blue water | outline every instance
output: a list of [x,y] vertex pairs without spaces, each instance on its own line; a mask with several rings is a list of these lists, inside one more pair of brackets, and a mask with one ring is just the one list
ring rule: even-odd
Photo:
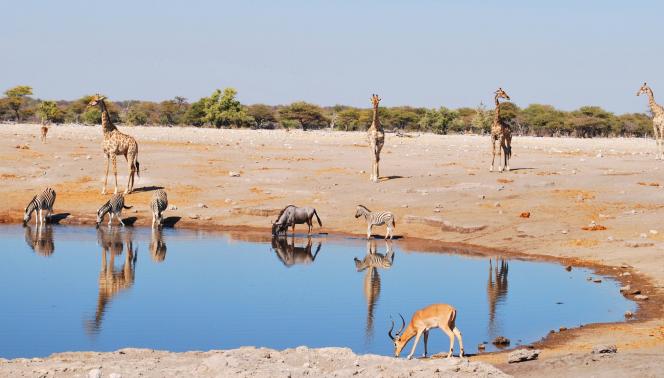
[[[546,335],[549,330],[596,322],[621,321],[626,310],[635,311],[635,304],[619,294],[617,281],[604,277],[600,285],[585,280],[593,272],[576,268],[569,272],[557,264],[471,257],[467,255],[411,251],[401,248],[399,241],[389,242],[315,235],[309,248],[305,237],[284,240],[271,242],[269,235],[247,236],[242,239],[264,240],[255,242],[235,240],[228,234],[167,229],[160,234],[141,228],[102,228],[62,226],[29,227],[1,226],[0,231],[0,358],[45,356],[59,351],[110,351],[125,347],[141,347],[176,351],[222,349],[251,345],[282,349],[302,345],[313,347],[334,346],[350,347],[357,353],[392,354],[392,344],[387,335],[391,317],[403,313],[407,321],[414,311],[431,303],[450,303],[458,309],[457,325],[462,332],[467,352],[476,353],[478,344],[502,335],[512,339],[512,346],[535,341]],[[385,255],[391,247],[394,258],[391,266],[358,272],[353,258],[363,259],[368,250]],[[433,330],[429,342],[429,352],[446,351],[449,340],[441,331]]]

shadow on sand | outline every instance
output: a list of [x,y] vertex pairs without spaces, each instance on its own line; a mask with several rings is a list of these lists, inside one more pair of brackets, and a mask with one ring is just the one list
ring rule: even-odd
[[161,186],[142,186],[144,187],[136,188],[133,191],[134,193],[145,192],[153,191],[163,189],[165,188]]

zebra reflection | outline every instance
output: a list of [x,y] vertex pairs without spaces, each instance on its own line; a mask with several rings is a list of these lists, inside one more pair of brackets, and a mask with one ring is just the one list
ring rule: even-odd
[[487,294],[489,309],[489,334],[492,336],[496,336],[499,332],[496,322],[496,308],[498,304],[504,302],[506,298],[508,290],[508,271],[509,269],[507,260],[501,258],[495,260],[495,266],[494,268],[492,259],[489,260],[489,274],[487,284]]
[[308,237],[306,246],[302,247],[295,246],[294,236],[289,239],[285,236],[276,236],[272,238],[271,246],[279,259],[287,268],[297,264],[310,264],[314,262],[321,249],[322,244],[319,240],[314,254],[312,254],[312,242],[311,237]]
[[153,227],[152,230],[150,243],[149,248],[152,260],[156,262],[163,262],[166,256],[167,248],[165,241],[163,240],[162,229],[159,227]]
[[367,253],[363,260],[354,257],[355,266],[358,272],[366,271],[364,279],[364,293],[367,303],[367,316],[365,334],[367,343],[372,338],[373,334],[374,311],[376,303],[379,297],[381,286],[381,280],[377,269],[391,269],[394,259],[394,253],[391,241],[386,241],[386,254],[377,253],[377,249],[376,240],[372,239],[367,241]]
[[[101,269],[99,275],[98,285],[99,285],[97,304],[94,319],[87,321],[87,332],[91,334],[95,334],[99,333],[107,306],[114,296],[123,291],[132,287],[135,279],[135,269],[137,258],[137,248],[133,249],[133,234],[130,228],[124,229],[113,227],[99,227],[97,230],[97,236],[98,244],[102,249]],[[115,257],[123,254],[124,251],[125,257],[120,267],[116,268],[115,263]],[[110,258],[106,257],[110,254]]]
[[37,225],[34,231],[30,225],[26,225],[24,228],[25,235],[24,235],[26,243],[31,249],[33,251],[41,256],[50,257],[54,252],[53,230],[51,226],[47,224]]

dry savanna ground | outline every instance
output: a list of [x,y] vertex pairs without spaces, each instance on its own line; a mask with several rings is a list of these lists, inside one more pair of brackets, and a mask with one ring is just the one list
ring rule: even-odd
[[[648,295],[634,321],[618,324],[595,325],[553,334],[540,346],[543,350],[539,361],[507,365],[505,353],[471,357],[471,361],[492,363],[510,375],[559,375],[654,376],[664,370],[664,321],[662,314],[664,278],[664,188],[664,162],[655,160],[655,142],[647,139],[583,139],[514,137],[511,173],[488,172],[491,156],[488,136],[387,135],[381,162],[382,180],[377,184],[368,182],[370,163],[365,134],[321,131],[301,132],[146,127],[121,129],[138,139],[141,176],[136,185],[139,191],[126,197],[126,204],[135,206],[123,216],[136,218],[135,225],[149,225],[150,215],[147,205],[153,188],[164,187],[175,210],[169,210],[165,216],[182,217],[175,227],[205,227],[240,230],[246,228],[268,228],[276,210],[288,204],[317,207],[326,232],[364,234],[365,225],[353,217],[355,206],[361,203],[372,209],[390,209],[397,215],[396,234],[404,238],[398,243],[430,243],[422,239],[484,247],[485,252],[560,259],[566,264],[591,265]],[[62,223],[92,223],[98,206],[108,197],[100,195],[105,163],[101,150],[102,133],[100,127],[52,126],[45,145],[39,142],[37,125],[1,125],[0,130],[0,183],[0,218],[5,222],[20,222],[23,207],[36,191],[50,184],[57,192],[56,213],[71,213]],[[600,358],[588,354],[596,344],[617,344],[618,354]],[[126,183],[127,163],[120,156],[118,167],[120,190]],[[12,363],[0,363],[0,373]],[[113,177],[108,178],[112,193]]]

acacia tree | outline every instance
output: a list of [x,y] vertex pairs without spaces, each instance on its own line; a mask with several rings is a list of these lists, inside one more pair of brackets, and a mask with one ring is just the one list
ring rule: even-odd
[[281,121],[287,121],[285,123],[297,121],[305,131],[311,128],[322,128],[328,126],[328,121],[324,115],[321,108],[319,106],[301,101],[293,103],[279,110],[279,116]]
[[438,110],[429,108],[419,122],[420,128],[424,130],[429,130],[439,134],[447,134],[448,131],[453,122],[457,119],[458,113],[445,107],[440,107]]
[[249,115],[255,120],[257,127],[262,128],[268,127],[272,127],[277,122],[276,113],[275,109],[271,106],[263,104],[255,104],[247,107],[246,110]]
[[31,86],[16,86],[5,91],[5,95],[7,96],[7,104],[10,109],[15,113],[15,120],[19,123],[21,119],[20,110],[25,101],[25,97],[33,94]]
[[37,107],[37,113],[42,121],[47,121],[57,123],[64,121],[64,114],[54,101],[41,101]]
[[248,115],[240,102],[236,99],[237,91],[233,88],[225,88],[223,92],[218,89],[209,97],[201,99],[204,113],[203,121],[217,127],[226,127],[231,126],[240,127],[252,125],[254,121],[252,117]]

